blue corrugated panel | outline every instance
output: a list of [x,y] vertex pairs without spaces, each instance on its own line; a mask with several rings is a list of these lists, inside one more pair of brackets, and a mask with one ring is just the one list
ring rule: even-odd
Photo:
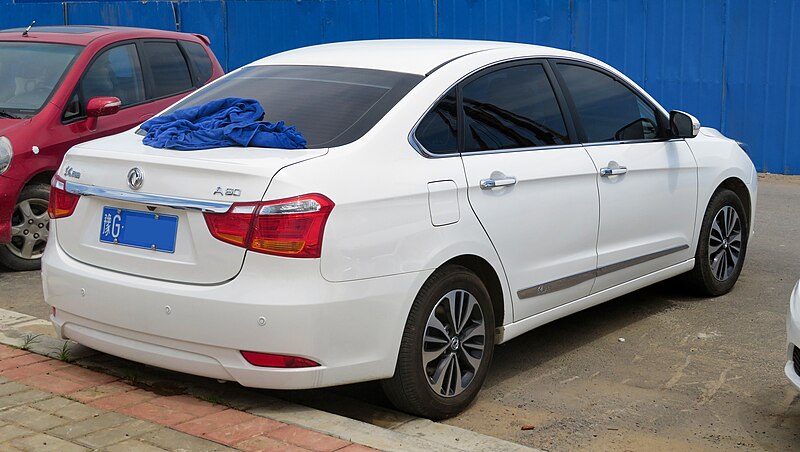
[[438,0],[438,37],[450,38],[483,39],[533,43],[569,49],[570,41],[570,0],[504,0],[485,1],[465,0]]
[[212,50],[223,67],[227,67],[227,51],[226,18],[225,10],[222,3],[217,0],[182,0],[179,5],[180,32],[199,33],[207,36],[211,41],[211,46]]
[[36,3],[12,4],[10,0],[2,0],[0,3],[0,29],[23,27],[27,27],[35,19],[37,25],[64,25],[63,11],[63,7],[61,3]]
[[85,25],[94,24],[142,27],[175,31],[175,19],[172,2],[147,2],[115,1],[85,2],[67,2],[67,19],[69,24],[76,24]]
[[758,4],[742,1],[731,1],[727,14],[725,101],[723,130],[735,137],[750,144],[753,159],[759,170],[781,173],[797,173],[800,168],[800,153],[796,144],[789,140],[789,131],[800,129],[800,116],[797,105],[800,101],[800,86],[798,68],[800,61],[800,46],[798,32],[800,25],[800,5],[795,1],[767,1]]
[[[358,39],[432,37],[486,39],[525,42],[576,50],[600,58],[621,70],[646,89],[668,109],[681,109],[696,115],[704,125],[720,128],[726,135],[750,143],[751,155],[759,170],[800,174],[800,153],[791,142],[789,132],[800,129],[800,22],[800,0],[345,0],[181,0],[119,1],[67,0],[67,21],[71,23],[141,26],[173,30],[177,27],[174,7],[181,31],[201,33],[211,37],[212,48],[228,71],[269,54],[318,43]],[[24,26],[35,18],[40,25],[64,23],[63,3],[55,0],[0,0],[0,28]]]
[[378,4],[379,24],[380,38],[429,38],[436,37],[436,0],[380,0]]
[[643,85],[645,81],[645,67],[646,55],[649,50],[646,45],[647,36],[645,18],[645,6],[643,1],[613,2],[585,0],[577,0],[573,3],[572,26],[572,50],[593,56],[621,70],[638,84]]
[[270,54],[289,49],[316,44],[323,42],[323,5],[321,0],[277,0],[273,1],[226,1],[227,15],[228,45],[228,68],[233,69]]
[[721,114],[723,98],[722,81],[724,66],[724,0],[716,0],[698,2],[690,0],[667,2],[660,0],[649,0],[647,7],[647,21],[653,28],[648,30],[648,52],[650,46],[658,47],[654,54],[647,54],[647,89],[655,92],[666,109],[684,110],[698,117],[703,124],[716,128],[721,127]]

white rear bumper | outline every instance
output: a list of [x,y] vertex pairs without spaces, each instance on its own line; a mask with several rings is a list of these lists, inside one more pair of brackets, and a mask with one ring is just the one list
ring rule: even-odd
[[[60,335],[100,351],[147,364],[191,374],[236,381],[245,386],[280,389],[312,388],[392,377],[406,317],[416,293],[430,272],[412,273],[349,282],[331,283],[320,277],[318,260],[280,258],[248,253],[241,274],[225,284],[209,286],[179,284],[123,274],[86,265],[70,257],[51,239],[43,258],[42,271],[45,301],[57,310],[51,321]],[[241,355],[242,350],[298,356],[319,362],[321,367],[298,369],[280,369],[251,366]]]

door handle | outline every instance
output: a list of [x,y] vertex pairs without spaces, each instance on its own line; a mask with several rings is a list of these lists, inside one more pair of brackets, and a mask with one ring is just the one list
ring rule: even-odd
[[510,177],[499,178],[497,179],[484,179],[480,180],[480,189],[491,189],[496,187],[509,186],[516,184],[517,180],[515,177],[508,176]]
[[600,169],[600,173],[601,177],[605,177],[615,175],[621,175],[627,173],[627,167],[623,166],[613,168],[609,167],[604,167]]

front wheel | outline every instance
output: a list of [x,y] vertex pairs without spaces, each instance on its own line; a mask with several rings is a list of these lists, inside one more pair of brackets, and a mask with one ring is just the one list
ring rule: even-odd
[[49,219],[47,210],[49,195],[49,186],[44,184],[37,184],[24,187],[21,193],[13,212],[11,222],[12,235],[11,242],[0,246],[0,264],[10,269],[19,271],[28,270],[34,270],[40,268],[40,263],[49,233]]
[[713,195],[706,210],[701,229],[695,259],[695,267],[688,276],[690,282],[698,292],[710,296],[718,296],[729,292],[735,284],[741,272],[746,252],[749,232],[746,215],[740,198],[732,191],[723,189]]
[[436,271],[423,286],[415,300],[407,321],[399,352],[395,375],[382,383],[385,392],[394,405],[407,412],[432,419],[441,419],[453,416],[464,410],[475,398],[484,381],[493,355],[494,339],[494,316],[488,292],[480,279],[466,268],[459,266],[449,266]]

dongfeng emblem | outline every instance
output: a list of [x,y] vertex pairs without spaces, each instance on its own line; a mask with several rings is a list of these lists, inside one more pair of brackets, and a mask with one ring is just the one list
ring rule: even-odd
[[144,179],[144,175],[142,170],[137,167],[133,167],[129,172],[127,176],[127,180],[129,185],[132,189],[137,190],[142,187]]

